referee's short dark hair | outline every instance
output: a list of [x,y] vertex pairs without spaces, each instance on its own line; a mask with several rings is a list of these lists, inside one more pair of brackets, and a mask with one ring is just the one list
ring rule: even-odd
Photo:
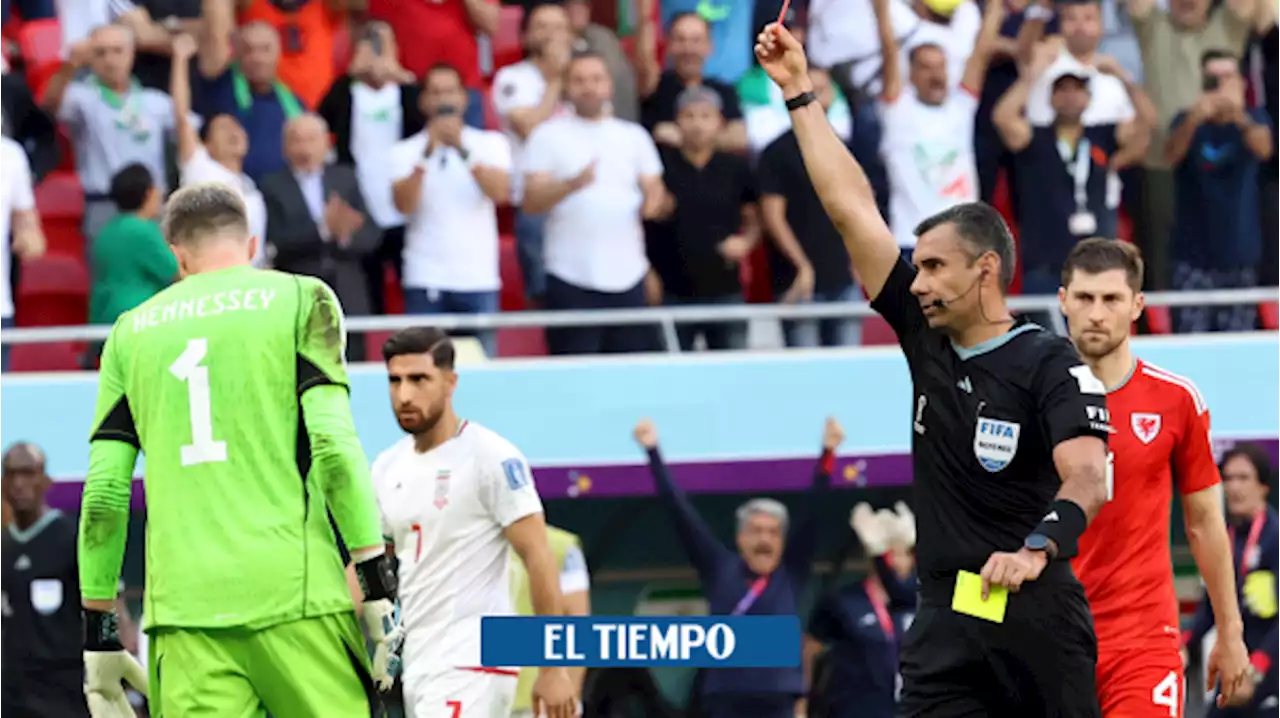
[[1070,251],[1062,269],[1061,278],[1061,286],[1066,287],[1077,270],[1094,275],[1113,270],[1123,270],[1128,284],[1135,293],[1141,290],[1144,278],[1144,263],[1139,249],[1131,243],[1099,237],[1079,241]]
[[115,203],[119,211],[126,213],[139,211],[144,205],[155,183],[150,171],[145,165],[138,163],[133,163],[126,166],[116,173],[112,178],[109,192],[111,200]]
[[956,205],[925,219],[915,228],[914,233],[918,237],[939,226],[950,224],[958,235],[969,247],[972,261],[988,251],[996,253],[1000,261],[999,279],[1001,290],[1006,292],[1012,281],[1016,265],[1015,243],[1009,227],[996,209],[982,202],[970,202]]
[[437,368],[444,370],[451,370],[455,368],[456,351],[451,339],[443,330],[433,327],[412,327],[396,332],[384,342],[382,349],[383,360],[387,362],[398,356],[422,354],[429,354]]

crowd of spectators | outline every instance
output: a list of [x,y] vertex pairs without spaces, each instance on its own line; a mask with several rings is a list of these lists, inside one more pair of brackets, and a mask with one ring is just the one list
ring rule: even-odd
[[[6,34],[57,16],[61,51],[52,64],[11,52],[4,74],[3,231],[0,302],[6,327],[25,298],[20,270],[58,255],[86,268],[85,318],[106,324],[176,278],[155,225],[169,188],[215,180],[239,189],[260,240],[258,264],[326,279],[351,315],[485,313],[524,306],[561,310],[748,302],[836,302],[862,298],[845,249],[806,177],[781,94],[752,61],[755,31],[779,15],[781,0],[532,1],[509,9],[487,0],[62,0],[4,0]],[[960,0],[796,0],[783,20],[807,41],[815,87],[833,125],[866,168],[903,251],[909,258],[918,221],[955,203],[981,199],[1003,207],[1019,235],[1021,291],[1055,293],[1061,264],[1074,241],[1094,235],[1135,241],[1148,258],[1150,289],[1237,288],[1277,283],[1276,4],[1267,0]],[[550,353],[630,352],[661,348],[664,337],[652,326],[553,328],[545,337]],[[32,185],[73,165],[83,204],[78,233],[45,241]],[[1180,309],[1172,316],[1175,331],[1250,330],[1260,324],[1256,305]],[[860,342],[858,320],[784,321],[788,346],[840,346]],[[745,321],[681,325],[681,349],[746,347]],[[16,313],[28,324],[56,324],[34,308]],[[520,272],[502,272],[508,241]],[[477,334],[489,355],[498,351],[492,331]]]

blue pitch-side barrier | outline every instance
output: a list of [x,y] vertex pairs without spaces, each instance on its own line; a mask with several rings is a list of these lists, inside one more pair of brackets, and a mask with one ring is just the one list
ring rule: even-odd
[[[539,489],[546,498],[645,495],[654,487],[630,432],[637,419],[648,416],[657,423],[665,452],[683,486],[701,492],[793,491],[808,485],[825,415],[835,415],[848,433],[836,474],[837,486],[895,486],[910,482],[909,460],[911,388],[904,359],[895,347],[846,350],[506,361],[462,369],[455,401],[460,415],[496,430],[522,449],[533,464]],[[1280,427],[1280,344],[1275,333],[1139,339],[1135,351],[1148,361],[1194,380],[1211,408],[1215,440],[1262,440],[1275,456]],[[4,444],[23,439],[41,444],[48,454],[56,505],[75,507],[87,468],[89,435],[96,390],[96,374],[6,375],[0,388]],[[353,412],[362,443],[371,458],[403,435],[390,412],[383,366],[370,364],[351,367]],[[1126,426],[1124,417],[1112,417],[1117,428]]]

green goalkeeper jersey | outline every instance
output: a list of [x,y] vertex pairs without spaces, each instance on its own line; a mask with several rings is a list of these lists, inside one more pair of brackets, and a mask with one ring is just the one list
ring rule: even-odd
[[[81,527],[81,570],[84,596],[114,595],[124,531],[113,523],[112,504],[119,501],[118,471],[95,470],[113,450],[140,449],[145,458],[145,492],[147,504],[145,615],[149,625],[197,628],[237,627],[258,628],[294,619],[353,609],[327,506],[352,547],[380,545],[381,535],[366,460],[355,435],[346,394],[345,333],[341,308],[329,287],[317,279],[242,267],[189,276],[119,318],[112,331],[102,359],[91,463]],[[333,402],[303,420],[304,395],[310,391]],[[314,425],[323,422],[339,426],[318,441]]]

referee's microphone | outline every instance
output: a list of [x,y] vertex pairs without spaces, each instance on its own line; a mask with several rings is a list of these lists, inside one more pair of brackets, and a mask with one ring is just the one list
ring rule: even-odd
[[978,278],[972,283],[970,287],[963,292],[949,300],[937,298],[925,306],[927,307],[942,310],[947,308],[951,304],[960,300],[975,290],[980,284],[987,274],[987,269],[982,269]]

